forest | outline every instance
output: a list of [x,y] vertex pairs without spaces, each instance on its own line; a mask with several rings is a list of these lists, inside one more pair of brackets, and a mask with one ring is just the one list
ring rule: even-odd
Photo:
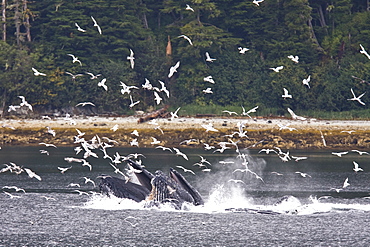
[[[369,0],[149,0],[47,0],[39,1],[17,0],[2,0],[2,8],[0,52],[0,115],[4,117],[14,113],[25,104],[21,96],[31,105],[32,110],[25,109],[28,115],[34,112],[54,112],[73,113],[73,109],[90,108],[96,114],[132,114],[136,111],[148,112],[169,105],[171,109],[187,106],[199,108],[212,106],[225,107],[251,108],[257,106],[266,113],[285,114],[287,108],[300,112],[318,111],[337,112],[356,110],[367,110],[370,99],[370,92],[366,93],[370,82],[370,57],[366,50],[370,51],[370,11]],[[95,105],[81,106],[80,102],[90,102]],[[292,97],[283,97],[285,88]],[[359,97],[360,101],[348,99]]]

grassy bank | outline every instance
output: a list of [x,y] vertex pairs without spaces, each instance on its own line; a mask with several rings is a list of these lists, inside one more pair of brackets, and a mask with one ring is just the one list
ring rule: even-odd
[[[115,141],[114,145],[121,147],[132,147],[131,143],[135,138],[138,143],[138,147],[155,147],[158,145],[169,147],[175,147],[204,148],[205,143],[216,147],[215,149],[219,148],[219,142],[235,142],[239,148],[268,148],[279,147],[283,149],[341,149],[345,150],[352,149],[366,149],[370,148],[370,131],[357,131],[351,134],[345,133],[340,130],[326,130],[320,131],[313,129],[295,131],[272,129],[251,129],[247,131],[247,137],[240,138],[237,134],[232,137],[227,136],[236,131],[232,126],[224,128],[219,128],[219,132],[207,132],[200,128],[168,129],[164,129],[164,133],[158,130],[151,128],[143,128],[139,130],[139,136],[132,135],[133,129],[120,129],[115,132],[108,128],[81,128],[80,131],[87,133],[82,137],[87,141],[91,140],[95,136],[99,136],[102,141],[106,141],[103,136]],[[77,146],[81,144],[74,143],[77,133],[75,127],[66,126],[62,128],[54,128],[55,132],[57,133],[55,137],[47,133],[45,128],[25,128],[13,130],[9,129],[3,129],[1,133],[1,146],[13,145],[39,145],[39,143],[50,143],[60,146]],[[153,137],[161,142],[158,144],[152,144]],[[187,143],[183,141],[193,139],[191,142]],[[229,144],[228,146],[235,149],[235,146]]]
[[[298,110],[294,112],[298,115],[309,118],[323,119],[330,120],[370,120],[370,109],[364,109],[362,110],[340,111],[335,111],[330,112],[315,110],[306,110],[302,111]],[[225,116],[230,116],[230,114],[222,111],[225,110],[235,112],[241,115],[242,111],[242,106],[231,105],[227,106],[211,105],[188,105],[182,106],[179,112],[179,115],[188,116],[204,115]],[[255,113],[249,113],[253,117],[285,117],[290,118],[291,116],[287,110],[283,110],[280,108],[264,108],[263,106],[259,106],[259,107]],[[258,105],[244,105],[245,110],[247,111],[257,106]],[[174,111],[178,108],[170,107],[169,111]]]

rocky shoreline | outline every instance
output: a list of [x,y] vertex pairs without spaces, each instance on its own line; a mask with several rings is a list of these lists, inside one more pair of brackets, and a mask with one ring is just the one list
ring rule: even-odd
[[[220,142],[235,142],[239,148],[267,148],[278,147],[284,149],[366,149],[370,148],[370,121],[311,120],[300,121],[283,118],[262,118],[258,119],[242,118],[206,118],[182,117],[173,119],[167,118],[160,118],[139,124],[137,117],[94,117],[63,118],[47,119],[1,119],[1,146],[24,146],[39,145],[39,143],[51,143],[57,146],[75,146],[75,137],[78,133],[76,129],[85,133],[84,137],[87,141],[97,135],[101,138],[106,137],[117,142],[114,146],[125,147],[132,147],[135,138],[139,147],[154,147],[159,145],[167,147],[175,147],[179,146],[197,148],[203,148],[205,144],[213,145],[218,148]],[[216,131],[207,131],[204,126],[213,126]],[[47,127],[55,132],[55,136],[49,133]],[[153,145],[153,138],[161,142]],[[133,134],[134,130],[138,131],[138,135]],[[240,133],[231,136],[235,131]],[[244,128],[238,128],[242,124]]]

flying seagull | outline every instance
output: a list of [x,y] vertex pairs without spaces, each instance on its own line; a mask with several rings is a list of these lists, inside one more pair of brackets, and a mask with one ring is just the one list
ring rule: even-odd
[[73,74],[69,72],[66,71],[65,74],[67,74],[71,76],[72,78],[72,80],[74,80],[78,77],[83,76],[83,74]]
[[15,198],[22,198],[20,196],[12,195],[11,193],[4,191],[2,192],[7,195],[12,199]]
[[185,172],[188,172],[193,174],[194,176],[195,174],[192,170],[184,168],[183,166],[177,165],[176,167],[181,169]]
[[28,107],[32,112],[33,110],[32,105],[30,104],[26,101],[24,96],[18,96],[22,101],[20,104],[20,106],[24,106]]
[[127,93],[129,94],[131,93],[131,89],[139,89],[138,87],[134,86],[128,86],[124,83],[121,81],[120,80],[121,85],[123,88],[121,89],[121,93],[123,94]]
[[46,74],[44,73],[39,72],[39,71],[32,67],[32,69],[34,73],[35,76],[46,76]]
[[51,147],[58,148],[53,144],[51,144],[42,142],[40,143],[39,144],[39,145],[43,145],[47,147]]
[[177,37],[179,38],[181,37],[185,39],[189,42],[190,45],[194,45],[193,44],[191,40],[188,36],[184,35],[180,35],[180,36]]
[[284,66],[279,66],[275,68],[269,68],[275,72],[278,72],[284,68]]
[[96,185],[94,181],[87,177],[81,177],[85,179],[85,184],[90,183],[88,182],[92,183],[93,186],[96,187]]
[[370,58],[370,56],[362,45],[360,44],[361,49],[360,52],[361,53],[365,55],[369,60]]
[[365,155],[370,155],[370,153],[366,152],[366,151],[352,150],[350,151],[355,152],[356,152],[360,155],[367,154]]
[[189,160],[188,159],[187,155],[183,153],[177,148],[173,148],[173,150],[177,153],[174,153],[178,156],[182,156],[185,160]]
[[13,189],[17,192],[22,191],[20,192],[26,193],[25,190],[16,186],[4,186],[1,188],[6,189]]
[[239,183],[245,184],[242,180],[230,179],[229,178],[228,182]]
[[209,53],[207,52],[205,53],[206,59],[206,61],[209,62],[214,62],[212,61],[217,60],[215,59],[210,57]]
[[131,65],[131,68],[134,69],[134,58],[135,60],[134,55],[134,51],[133,53],[132,49],[130,49],[130,56],[127,56],[127,60],[129,60]]
[[303,79],[302,82],[305,86],[306,84],[309,89],[310,87],[309,83],[311,78],[309,74],[308,78]]
[[253,0],[253,4],[257,4],[255,5],[260,6],[258,5],[264,1],[265,0]]
[[246,114],[252,113],[253,112],[257,112],[258,106],[255,107],[247,111]]
[[75,25],[76,26],[78,31],[82,32],[86,32],[86,30],[82,29],[76,22]]
[[94,22],[94,26],[97,27],[98,32],[100,33],[98,34],[102,34],[101,28],[100,27],[97,23],[94,17],[92,15],[91,17],[92,21]]
[[299,58],[298,56],[288,55],[290,56],[286,56],[293,61],[293,62],[298,63],[299,61],[298,62]]
[[212,94],[213,92],[211,88],[206,88],[208,89],[203,90],[202,89],[203,93],[208,94]]
[[204,81],[209,82],[213,84],[216,82],[213,80],[212,76],[206,76],[208,77],[204,77]]
[[345,188],[349,186],[350,185],[348,181],[348,177],[347,177],[344,182],[342,188]]
[[338,157],[342,157],[344,155],[348,154],[348,151],[343,151],[345,152],[332,152],[332,154],[338,156]]
[[139,102],[141,101],[136,101],[134,102],[131,95],[130,96],[130,102],[131,102],[129,106],[131,108],[137,104],[141,103]]
[[238,115],[238,113],[233,111],[224,110],[221,112],[229,113],[227,114],[231,115],[233,114]]
[[68,167],[59,167],[58,165],[58,168],[61,172],[63,174],[68,170],[72,168],[72,166]]
[[145,78],[145,84],[142,84],[142,88],[149,90],[153,90],[153,86],[147,78]]
[[94,106],[96,105],[91,102],[80,102],[82,103],[78,103],[76,106],[76,107],[79,106],[84,106],[89,105]]
[[41,177],[34,172],[28,168],[24,168],[24,169],[30,178],[35,178],[40,181],[42,180]]
[[103,87],[106,92],[108,89],[107,85],[105,85],[106,79],[105,77],[104,79],[102,79],[99,83],[98,81],[98,86],[101,87]]
[[366,92],[362,94],[357,97],[356,96],[354,93],[352,87],[351,89],[351,93],[352,91],[353,98],[348,99],[346,100],[358,101],[360,104],[365,105],[365,104],[362,100],[361,102],[361,97],[363,97],[363,96]]
[[73,60],[72,61],[73,63],[77,62],[81,65],[79,66],[82,66],[82,64],[80,60],[77,58],[79,57],[77,57],[72,54],[67,54],[67,55],[72,57]]
[[166,95],[169,99],[170,94],[169,90],[166,88],[165,83],[159,80],[158,80],[161,85],[161,88],[159,89],[160,93],[161,91],[165,92]]
[[180,65],[180,61],[178,61],[175,65],[171,67],[168,75],[168,78],[171,78],[176,71],[177,73],[177,69],[178,69]]
[[162,102],[162,99],[156,91],[152,92],[154,93],[154,98],[155,96],[154,100],[155,100],[157,105],[160,104],[161,100]]
[[178,115],[177,114],[181,107],[179,107],[174,111],[176,112],[170,112],[171,116],[171,121],[175,120],[174,119],[174,118],[178,118]]
[[88,72],[84,72],[89,75],[90,75],[90,79],[93,79],[91,80],[96,79],[100,76],[101,76],[101,74],[93,75],[95,74]]
[[206,132],[213,131],[218,132],[218,130],[214,128],[212,123],[208,123],[210,124],[206,124],[200,125],[207,130],[206,131]]
[[291,115],[294,120],[302,120],[303,121],[307,119],[304,117],[299,116],[294,113],[290,108],[287,108],[288,111]]
[[311,177],[309,174],[297,171],[298,172],[294,172],[300,174],[301,176],[305,178],[306,177]]
[[246,54],[244,53],[248,51],[251,49],[240,47],[238,47],[239,53],[244,54]]
[[359,167],[359,164],[357,162],[353,161],[354,168],[353,169],[356,173],[360,171],[363,171],[363,169]]
[[292,98],[292,94],[291,96],[286,88],[283,88],[284,94],[281,96],[286,99],[287,98]]
[[191,8],[189,4],[186,4],[186,10],[190,10],[190,11],[194,12],[194,9],[192,7]]

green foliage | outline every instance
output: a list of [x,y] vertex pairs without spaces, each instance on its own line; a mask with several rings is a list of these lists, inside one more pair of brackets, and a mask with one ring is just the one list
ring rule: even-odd
[[[19,103],[18,95],[23,95],[36,107],[51,109],[69,108],[82,101],[93,101],[99,113],[114,112],[122,114],[130,114],[135,110],[155,109],[168,104],[172,107],[185,105],[183,112],[219,114],[226,108],[240,112],[242,106],[249,108],[259,105],[259,114],[285,115],[288,107],[296,111],[313,115],[317,112],[348,112],[352,116],[363,114],[366,107],[347,99],[351,98],[351,87],[358,96],[366,91],[370,77],[370,60],[359,52],[361,43],[370,53],[370,12],[366,10],[366,4],[351,0],[334,0],[330,2],[319,0],[294,0],[264,1],[258,6],[251,1],[237,0],[165,0],[161,1],[113,0],[102,1],[98,0],[76,1],[45,0],[28,3],[28,9],[22,13],[23,18],[30,17],[32,43],[22,39],[20,44],[16,45],[14,17],[15,6],[7,6],[7,43],[0,42],[0,91],[3,106]],[[163,92],[159,92],[163,100],[158,106],[155,102],[153,90],[143,90],[146,78],[156,87],[160,87],[159,80],[164,82],[171,95],[168,99]],[[128,107],[130,99],[128,94],[122,95],[120,81],[140,88],[132,90],[131,97],[141,103],[132,109]],[[135,52],[135,66],[132,70],[127,58],[131,49]],[[168,78],[169,69],[180,60],[180,66],[172,77]],[[283,88],[287,88],[293,99],[282,99]],[[32,66],[45,73],[46,77],[33,75]],[[106,77],[107,92],[96,84]],[[310,89],[301,82],[307,76],[311,76]],[[83,64],[74,63],[68,54],[75,54]],[[295,63],[286,57],[290,55],[299,56],[299,63]],[[101,35],[93,24],[92,16],[103,30]],[[101,74],[98,79],[91,80],[86,73]],[[205,61],[206,51],[216,60],[212,62]],[[84,75],[73,80],[66,72]],[[206,76],[212,76],[216,84],[203,81]],[[239,46],[251,49],[244,54],[239,53]],[[269,68],[285,66],[278,74]],[[211,87],[214,94],[204,94],[202,90]],[[169,38],[171,47],[171,54],[165,54]],[[192,44],[179,35],[186,35],[192,40]],[[76,23],[87,32],[77,31]],[[369,95],[365,94],[362,99],[368,103]],[[187,3],[193,8],[194,12],[186,9]],[[23,36],[25,26],[22,22],[21,31]]]

